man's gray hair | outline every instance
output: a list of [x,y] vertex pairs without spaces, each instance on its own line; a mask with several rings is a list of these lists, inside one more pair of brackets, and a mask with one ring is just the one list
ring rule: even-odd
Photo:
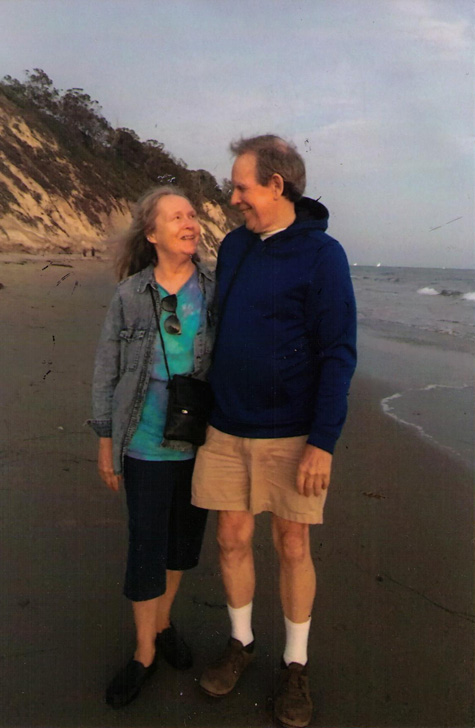
[[273,174],[277,173],[282,176],[284,183],[283,196],[293,202],[298,201],[302,196],[305,189],[306,179],[305,164],[295,145],[275,135],[266,134],[248,138],[243,138],[230,144],[230,151],[237,157],[247,153],[255,154],[256,161],[256,177],[259,184],[266,186],[269,182]]

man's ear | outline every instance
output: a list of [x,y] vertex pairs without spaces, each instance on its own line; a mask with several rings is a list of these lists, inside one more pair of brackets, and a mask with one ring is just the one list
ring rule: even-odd
[[274,173],[270,180],[270,184],[274,193],[274,197],[276,200],[283,195],[284,183],[283,177],[279,173]]

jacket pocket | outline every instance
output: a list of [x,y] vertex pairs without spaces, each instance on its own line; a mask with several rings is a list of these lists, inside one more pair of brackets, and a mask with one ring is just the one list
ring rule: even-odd
[[137,367],[139,362],[141,350],[146,331],[142,329],[129,329],[122,329],[119,334],[120,340],[120,370],[121,374],[127,371],[134,371]]
[[234,384],[233,388],[235,400],[231,407],[242,409],[241,421],[247,421],[257,414],[266,424],[268,418],[273,419],[275,409],[283,405],[287,400],[285,389],[277,362],[272,358],[255,355],[242,359],[238,368],[233,377]]

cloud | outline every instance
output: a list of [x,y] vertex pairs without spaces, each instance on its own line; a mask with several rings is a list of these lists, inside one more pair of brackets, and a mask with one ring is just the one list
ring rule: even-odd
[[431,2],[420,0],[416,3],[412,0],[397,0],[395,4],[402,14],[410,22],[404,27],[404,32],[412,37],[414,41],[424,43],[439,56],[447,60],[459,58],[464,52],[469,50],[473,44],[471,33],[471,26],[468,20],[459,18],[449,19],[442,19],[436,15],[441,10],[447,10],[448,4],[440,7]]
[[[434,162],[433,149],[421,143],[421,136],[418,129],[401,122],[398,118],[390,119],[381,115],[377,116],[338,121],[315,129],[307,136],[308,144],[302,139],[296,139],[299,149],[311,149],[314,156],[318,159],[319,174],[323,173],[331,178],[346,179],[351,178],[355,180],[379,174],[386,174],[390,169],[392,174],[401,173],[413,169],[416,165],[429,166]],[[306,157],[311,164],[312,154],[308,153]]]
[[[308,145],[322,160],[320,167],[324,166],[327,171],[340,176],[348,174],[355,175],[362,173],[366,174],[380,168],[382,147],[380,140],[382,126],[376,119],[358,118],[351,120],[338,121],[318,128],[308,135]],[[305,142],[298,140],[298,146],[302,149],[306,148]]]

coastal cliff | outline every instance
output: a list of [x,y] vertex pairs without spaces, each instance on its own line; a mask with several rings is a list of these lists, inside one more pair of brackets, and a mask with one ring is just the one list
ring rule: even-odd
[[101,114],[99,105],[80,89],[71,89],[66,92],[57,91],[44,71],[35,68],[24,84],[7,76],[0,83],[0,252],[88,254],[94,251],[107,255],[115,235],[130,223],[132,203],[148,188],[163,183],[179,184],[197,208],[202,228],[201,255],[212,262],[222,238],[236,223],[236,216],[227,204],[226,196],[212,175],[204,170],[190,171],[183,160],[177,160],[154,139],[143,143],[131,129],[113,129]]

